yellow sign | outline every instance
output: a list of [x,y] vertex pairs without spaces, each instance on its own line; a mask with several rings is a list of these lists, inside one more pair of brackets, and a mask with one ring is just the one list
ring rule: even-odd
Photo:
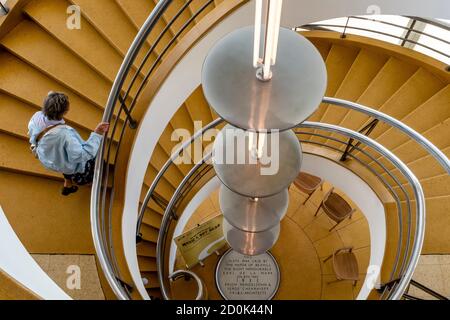
[[222,228],[223,216],[221,215],[206,222],[175,238],[175,242],[183,257],[188,268],[191,268],[201,261],[205,259],[216,251],[222,248],[226,243],[224,237]]

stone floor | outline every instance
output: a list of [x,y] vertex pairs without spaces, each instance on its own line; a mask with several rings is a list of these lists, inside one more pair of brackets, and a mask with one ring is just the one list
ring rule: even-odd
[[[290,202],[287,214],[281,225],[281,232],[279,240],[271,251],[279,264],[281,272],[281,278],[280,289],[275,299],[308,299],[317,300],[321,299],[346,300],[355,299],[358,295],[365,277],[370,258],[370,233],[367,221],[362,213],[351,200],[339,190],[334,190],[345,198],[357,211],[350,220],[344,222],[331,232],[328,230],[335,224],[321,211],[316,218],[314,215],[325,193],[332,187],[326,182],[323,190],[317,190],[305,205],[302,204],[307,197],[294,187],[290,187]],[[322,262],[337,249],[352,246],[358,261],[360,273],[360,280],[354,288],[351,282],[345,281],[329,284],[327,283],[336,279],[334,273],[331,260]],[[217,190],[201,204],[187,224],[186,231],[220,214]],[[208,289],[210,299],[220,299],[214,280],[214,272],[218,257],[212,256],[205,261],[205,267],[196,266],[192,270],[203,279]],[[177,268],[183,268],[184,264],[181,255],[177,255]]]
[[33,257],[40,266],[56,283],[62,289],[75,300],[103,300],[105,299],[98,275],[98,271],[96,265],[95,256],[91,255],[32,255]]
[[[421,255],[418,265],[413,276],[413,279],[440,294],[450,299],[450,255]],[[413,286],[411,286],[408,293],[411,295],[421,299],[435,299],[434,297]]]

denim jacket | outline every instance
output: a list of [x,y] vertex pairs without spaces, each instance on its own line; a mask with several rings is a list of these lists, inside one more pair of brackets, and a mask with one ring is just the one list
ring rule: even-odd
[[102,140],[103,136],[93,132],[87,141],[83,140],[76,130],[66,125],[59,125],[49,131],[42,137],[38,143],[35,151],[41,163],[48,169],[61,173],[69,175],[77,173],[84,173],[86,162],[95,158]]

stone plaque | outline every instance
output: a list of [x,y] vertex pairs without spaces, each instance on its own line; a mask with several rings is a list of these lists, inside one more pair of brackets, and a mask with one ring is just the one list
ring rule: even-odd
[[229,250],[222,256],[217,265],[216,270],[216,283],[219,291],[223,298],[227,300],[269,300],[273,298],[278,290],[280,281],[280,271],[277,263],[275,259],[270,253],[266,253],[256,256],[245,256],[233,250]]

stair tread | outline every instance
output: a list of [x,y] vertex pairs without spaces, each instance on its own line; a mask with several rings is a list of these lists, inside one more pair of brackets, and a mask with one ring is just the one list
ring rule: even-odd
[[[25,20],[18,25],[14,30],[1,40],[2,45],[25,61],[66,85],[95,104],[102,109],[106,103],[109,93],[112,84],[104,78],[99,76],[97,72],[87,65],[78,57],[73,55],[73,53],[60,44],[57,40],[31,22]],[[47,58],[52,55],[52,60]]]
[[143,239],[147,241],[156,243],[158,239],[158,235],[159,233],[158,229],[157,229],[146,224],[142,224],[141,227],[140,231],[142,235]]
[[145,213],[143,220],[143,223],[151,227],[158,229],[161,227],[162,217],[161,215],[152,210],[148,208],[146,208]]
[[[143,0],[134,0],[131,2],[128,0],[115,0],[120,4],[122,8],[134,23],[136,27],[140,29],[152,11],[154,9],[155,5],[153,1]],[[157,22],[149,36],[147,42],[151,45],[155,44],[160,35],[165,29],[167,25],[164,21],[161,20]],[[164,49],[167,44],[171,41],[172,37],[170,30],[167,30],[161,38],[155,48],[156,53],[161,53]]]
[[46,0],[31,1],[25,8],[25,12],[35,21],[39,24],[51,34],[84,59],[93,67],[103,74],[113,82],[123,59],[118,52],[114,50],[106,40],[82,17],[81,22],[81,29],[75,31],[60,25],[66,22],[67,16],[66,11],[70,4],[67,0],[58,1]]
[[[68,95],[71,102],[71,106],[72,112],[67,113],[67,119],[80,125],[89,130],[94,130],[96,126],[101,120],[103,114],[101,110],[79,96],[75,93],[62,86],[58,83],[40,73],[40,72],[14,57],[8,53],[2,52],[0,56],[2,63],[0,66],[0,90],[3,90],[16,97],[18,97],[36,106],[40,107],[45,97],[49,91],[57,91],[64,92]],[[33,87],[33,91],[28,89]]]
[[[424,69],[419,69],[379,110],[380,111],[400,120],[412,112],[423,104],[434,95],[440,91],[444,86],[442,81]],[[381,122],[371,134],[371,138],[377,138],[387,130],[389,126]]]
[[[138,30],[132,23],[127,16],[115,1],[107,0],[99,0],[95,1],[87,0],[69,0],[80,7],[83,14],[103,37],[109,42],[111,46],[117,49],[124,58],[126,55],[133,41],[137,34]],[[144,44],[136,58],[134,65],[137,69],[139,66],[139,61],[142,61],[144,55],[149,49],[148,44]],[[148,65],[147,67],[143,70],[148,70]]]
[[[336,93],[334,97],[350,101],[357,101],[385,64],[388,58],[385,54],[370,51],[366,49],[362,49],[359,53]],[[334,124],[338,124],[342,121],[349,110],[338,106],[328,105],[326,110],[322,118],[321,122]],[[325,138],[317,138],[314,140],[318,141],[325,142]]]
[[[433,96],[420,106],[405,116],[401,121],[421,134],[432,128],[438,124],[444,124],[445,120],[450,117],[450,85],[448,85]],[[386,130],[378,137],[377,141],[381,143],[388,148],[392,149],[405,143],[410,139],[406,136],[400,133],[399,130],[394,130],[391,128]]]
[[[140,242],[142,243],[137,244],[137,253],[140,258],[144,257],[147,258],[155,258],[156,256],[156,243],[145,241]],[[150,271],[154,271],[156,270],[152,270]]]
[[61,196],[62,182],[44,178],[0,170],[0,203],[6,215],[15,232],[29,252],[40,253],[67,254],[94,254],[95,252],[91,238],[90,217],[90,187],[83,187],[76,193],[68,197]]
[[146,257],[142,256],[138,256],[138,260],[139,266],[141,273],[144,272],[151,272],[156,271],[156,259],[154,258]]
[[28,141],[0,132],[0,167],[6,169],[20,172],[33,175],[38,175],[47,178],[58,179],[62,179],[62,175],[46,169],[42,166],[38,159],[34,157],[30,150],[30,146]]
[[[396,58],[390,57],[389,59],[381,69],[356,102],[377,110],[389,100],[393,94],[398,91],[403,84],[417,71],[417,67]],[[340,123],[341,126],[357,131],[361,129],[368,120],[368,116],[360,112],[351,110],[348,113]]]
[[[405,138],[405,136],[398,134],[396,132],[389,135],[393,143],[385,142],[380,142],[388,148],[405,163],[410,163],[428,155],[428,152],[416,142],[410,139]],[[450,145],[450,142],[448,138],[450,135],[450,118],[448,118],[443,122],[438,124],[426,131],[421,133],[423,136],[440,149],[444,149]],[[378,160],[383,162],[388,169],[393,169],[393,165],[389,162],[383,161],[380,157]],[[396,147],[389,147],[391,143]]]
[[[327,89],[325,95],[331,97],[335,95],[344,79],[354,62],[360,50],[359,48],[350,47],[334,44],[333,44],[328,54],[327,58],[325,62],[327,68],[328,78],[328,82]],[[316,121],[321,119],[326,110],[327,105],[322,103],[317,110],[310,118],[311,121]]]

